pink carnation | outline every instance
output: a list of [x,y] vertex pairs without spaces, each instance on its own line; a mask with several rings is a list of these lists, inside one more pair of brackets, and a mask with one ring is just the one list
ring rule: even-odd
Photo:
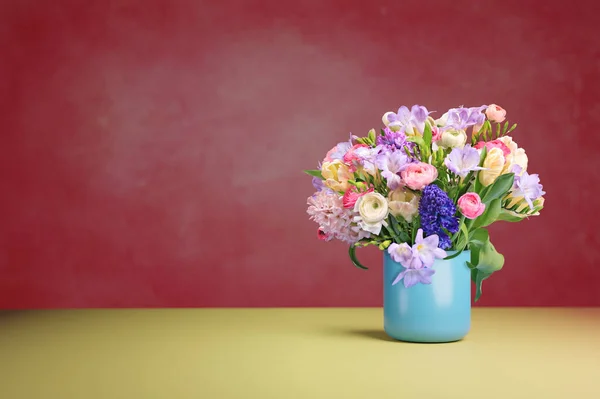
[[356,144],[351,147],[346,153],[343,157],[343,162],[347,165],[349,166],[350,172],[354,172],[356,169],[356,163],[358,163],[361,159],[356,153],[355,151],[360,148],[369,148],[369,146],[365,144]]
[[351,186],[344,194],[342,200],[344,208],[354,208],[355,204],[359,198],[369,192],[373,192],[375,190],[372,188],[364,192],[359,192],[355,186]]
[[486,142],[481,141],[477,143],[476,144],[474,148],[479,149],[483,148],[484,146],[487,148],[488,152],[493,148],[498,148],[502,150],[504,157],[505,157],[511,154],[511,150],[501,141],[498,139],[492,141]]

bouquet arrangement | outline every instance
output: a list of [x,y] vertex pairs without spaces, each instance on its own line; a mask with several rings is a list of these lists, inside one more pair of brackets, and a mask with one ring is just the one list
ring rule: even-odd
[[517,222],[538,214],[544,205],[543,191],[538,175],[527,173],[528,159],[524,149],[519,147],[510,135],[517,127],[505,121],[506,111],[497,104],[469,108],[461,107],[450,109],[436,120],[424,106],[400,107],[397,112],[386,112],[382,118],[383,126],[378,133],[372,128],[365,137],[350,136],[349,140],[338,144],[329,151],[317,169],[304,171],[312,177],[316,191],[307,201],[309,218],[318,224],[317,233],[319,239],[326,241],[337,239],[349,244],[349,256],[356,267],[367,269],[356,258],[355,249],[360,246],[377,245],[405,268],[392,284],[402,282],[407,288],[415,284],[429,284],[435,276],[431,267],[436,259],[451,259],[467,249],[472,253],[467,263],[476,286],[476,302],[481,295],[482,282],[504,265],[504,258],[492,244],[486,227],[497,221]]

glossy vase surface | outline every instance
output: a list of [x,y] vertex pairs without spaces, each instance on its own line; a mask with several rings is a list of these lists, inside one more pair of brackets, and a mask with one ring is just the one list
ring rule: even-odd
[[[406,289],[402,280],[393,286],[392,283],[404,268],[399,263],[394,261],[387,252],[383,250],[384,256],[383,280],[384,286],[384,327],[386,334],[397,340],[413,342],[450,342],[457,341],[465,337],[470,330],[471,318],[471,274],[466,262],[470,260],[470,251],[464,251],[455,258],[448,260],[437,259],[432,267],[436,273],[432,275],[432,284],[417,284]],[[448,256],[456,252],[447,251]]]

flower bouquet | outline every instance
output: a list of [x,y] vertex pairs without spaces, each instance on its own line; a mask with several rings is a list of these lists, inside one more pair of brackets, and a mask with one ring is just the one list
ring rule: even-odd
[[486,227],[497,221],[517,222],[538,214],[544,205],[543,191],[538,175],[527,173],[528,157],[511,136],[517,125],[505,122],[506,110],[493,104],[470,108],[462,107],[450,109],[436,120],[424,106],[400,107],[397,112],[387,112],[382,116],[383,126],[378,134],[373,128],[364,138],[350,135],[350,139],[333,147],[315,170],[305,170],[313,179],[313,184],[317,191],[307,200],[309,218],[318,224],[317,233],[319,239],[326,241],[336,239],[349,243],[349,256],[356,267],[367,269],[356,259],[356,247],[375,245],[400,266],[390,285],[402,283],[405,288],[431,284],[437,278],[434,264],[439,260],[450,260],[466,252],[470,255],[464,262],[476,287],[475,302],[480,298],[482,282],[503,266],[504,258],[493,245]]

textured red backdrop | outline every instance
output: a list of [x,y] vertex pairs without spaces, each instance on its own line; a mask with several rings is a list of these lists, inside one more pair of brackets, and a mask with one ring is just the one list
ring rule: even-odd
[[0,1],[0,307],[245,306],[381,306],[381,254],[375,249],[360,250],[359,256],[372,270],[364,272],[351,266],[345,244],[316,241],[314,224],[306,218],[306,199],[312,192],[311,179],[300,170],[313,167],[335,143],[379,125],[383,112],[418,103],[439,111],[464,104],[470,106],[494,102],[507,108],[509,120],[520,124],[515,138],[528,152],[531,172],[540,174],[548,198],[542,216],[519,224],[496,224],[491,229],[493,241],[506,258],[505,268],[484,283],[483,305],[600,305],[600,242],[597,228],[599,184],[599,31],[593,2],[576,2],[468,1],[239,1]]

